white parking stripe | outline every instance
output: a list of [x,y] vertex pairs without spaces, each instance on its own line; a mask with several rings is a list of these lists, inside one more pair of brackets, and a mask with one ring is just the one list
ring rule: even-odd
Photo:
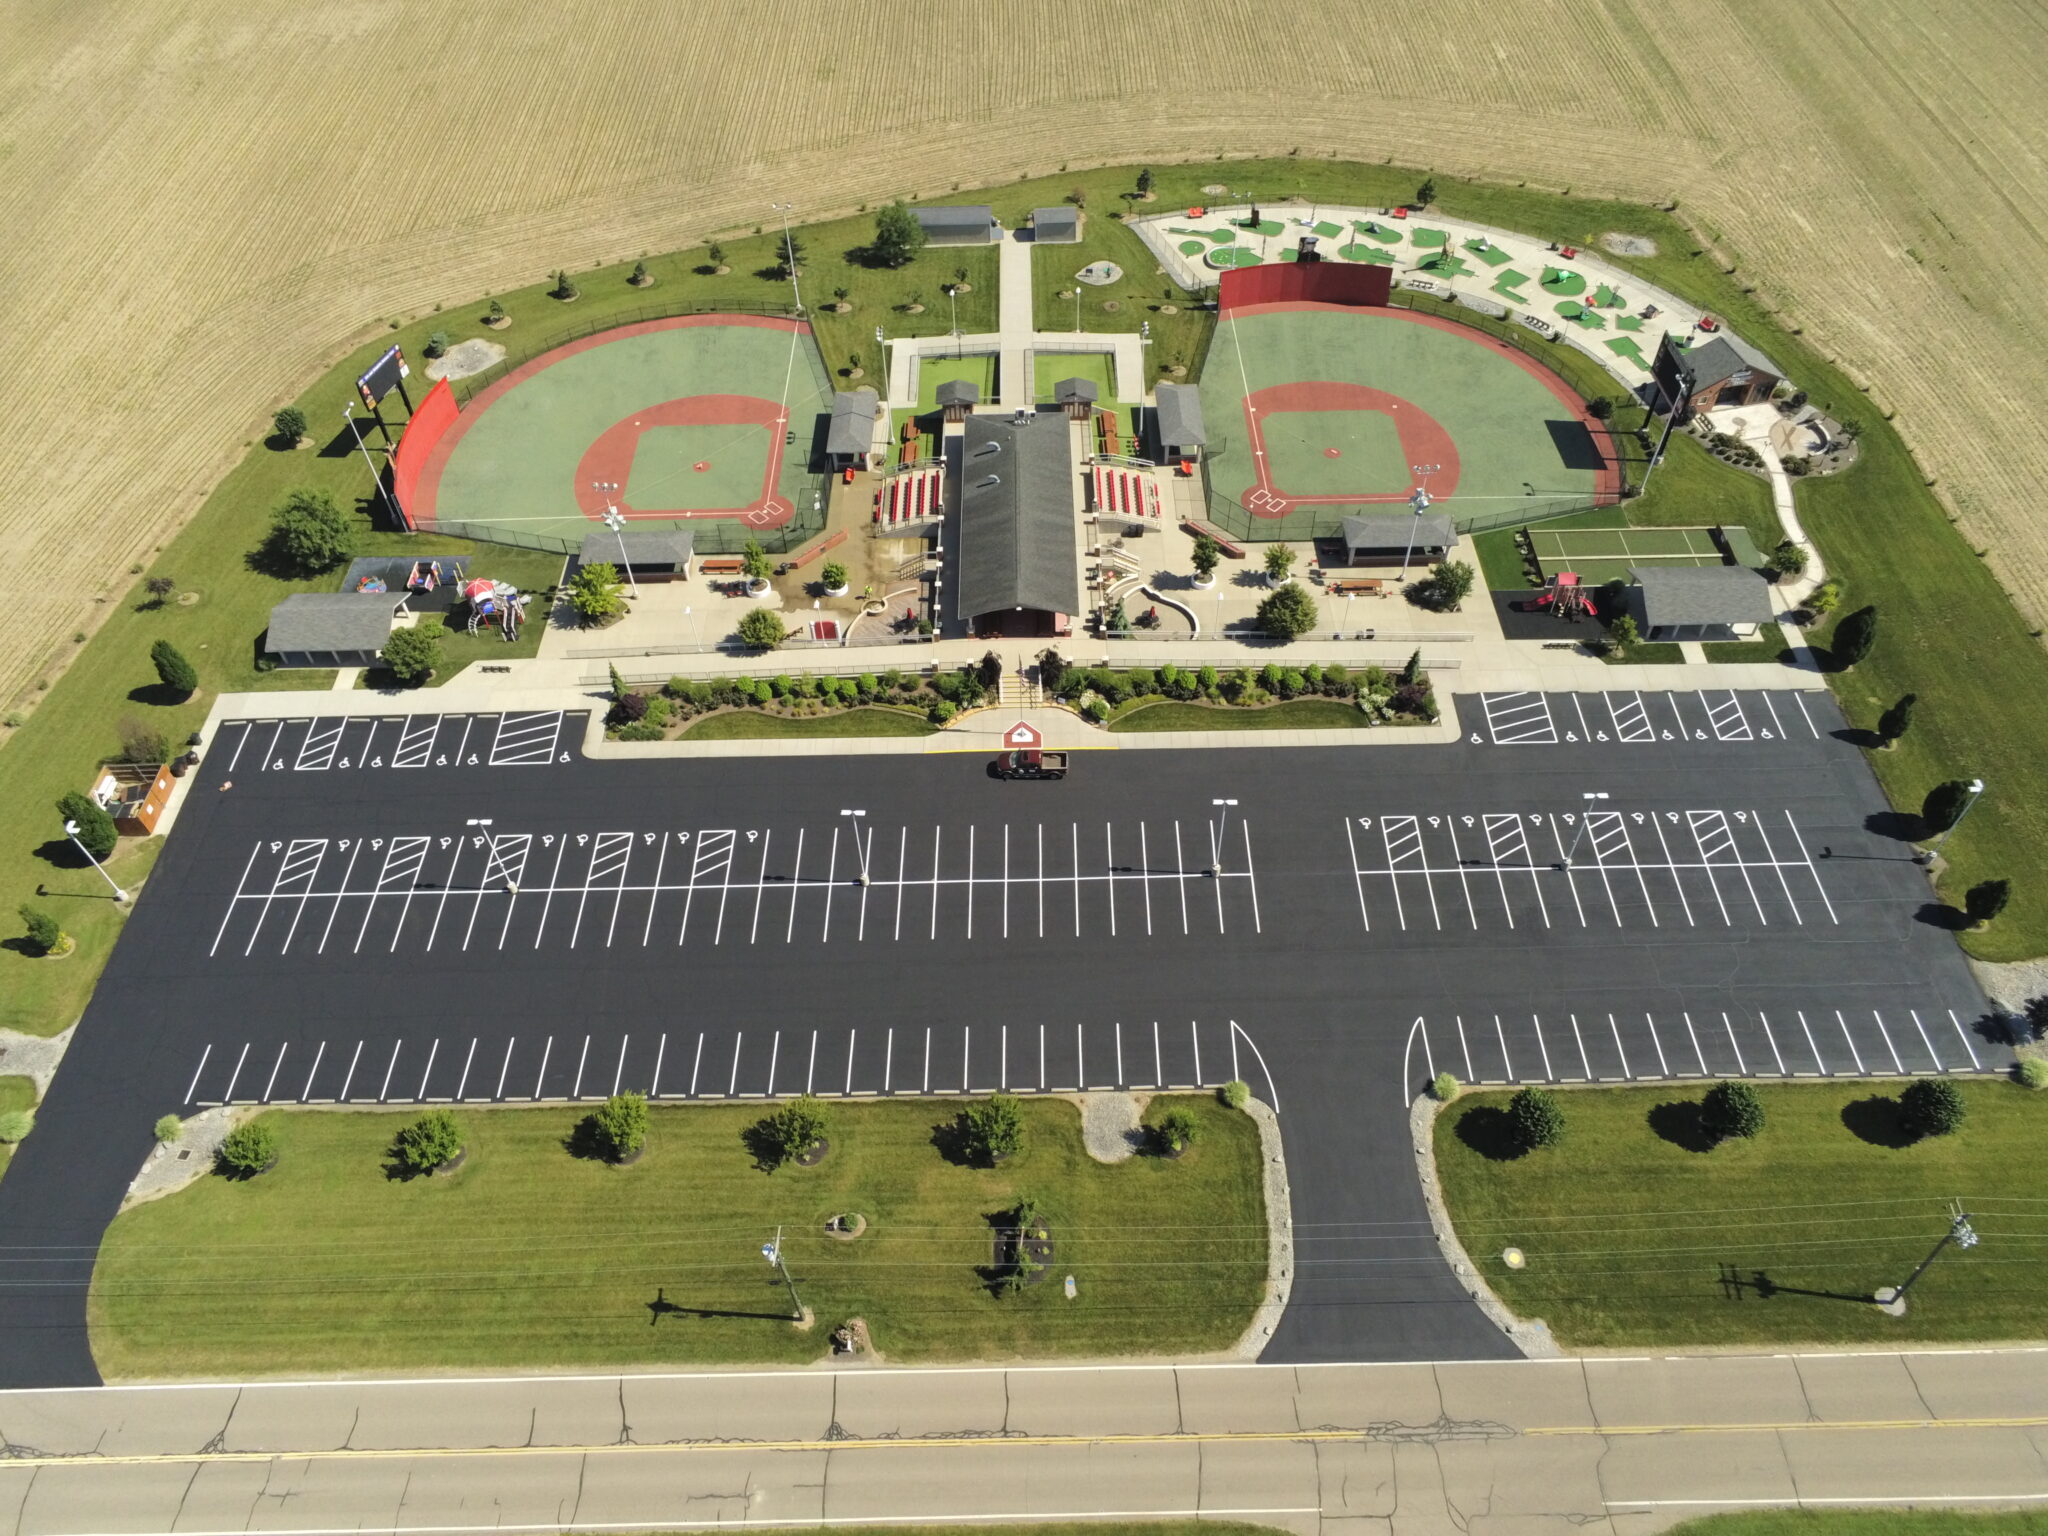
[[1873,1008],[1872,1016],[1892,1060],[1894,1071],[1901,1074],[1905,1072],[1902,1060],[1879,1012]]
[[1849,1029],[1842,1011],[1838,1009],[1834,1012],[1859,1076],[1866,1074],[1866,1069],[1852,1033]]

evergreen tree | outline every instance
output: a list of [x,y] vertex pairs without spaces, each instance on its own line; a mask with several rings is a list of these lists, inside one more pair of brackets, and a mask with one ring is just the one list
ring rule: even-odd
[[1889,749],[1906,734],[1909,728],[1917,696],[1908,692],[1884,711],[1877,724],[1876,731],[1881,748]]
[[57,810],[64,819],[77,825],[76,838],[95,859],[105,859],[115,850],[119,835],[113,819],[105,809],[87,795],[74,791],[57,801]]
[[1877,613],[1874,606],[1868,605],[1846,614],[1836,626],[1830,648],[1834,664],[1838,670],[1847,672],[1867,657],[1875,642]]
[[2010,883],[2003,878],[1985,880],[1970,887],[1965,896],[1965,913],[1973,927],[1981,927],[1993,921],[2006,907],[2010,898]]
[[150,658],[164,687],[182,699],[190,696],[198,687],[199,679],[195,667],[166,639],[159,639],[151,647]]

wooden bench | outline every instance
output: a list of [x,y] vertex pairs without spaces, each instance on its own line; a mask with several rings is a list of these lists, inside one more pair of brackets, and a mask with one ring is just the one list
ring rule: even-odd
[[742,557],[708,556],[699,559],[697,563],[699,571],[704,575],[737,574],[744,570],[744,562]]
[[1369,578],[1329,581],[1327,589],[1334,595],[1364,595],[1385,596],[1387,583],[1383,579]]

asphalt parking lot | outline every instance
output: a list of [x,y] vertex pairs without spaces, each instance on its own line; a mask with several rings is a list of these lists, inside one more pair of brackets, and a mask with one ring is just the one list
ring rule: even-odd
[[81,1320],[90,1253],[145,1151],[154,1117],[214,1103],[533,1102],[639,1089],[663,1099],[1213,1086],[1238,1076],[1280,1108],[1292,1179],[1301,1275],[1269,1359],[1436,1359],[1510,1354],[1439,1263],[1410,1170],[1404,1104],[1434,1070],[1496,1082],[1997,1070],[2011,1060],[1905,846],[1886,835],[1885,803],[1825,695],[1495,695],[1461,702],[1462,741],[1445,748],[1089,753],[1064,783],[1000,783],[977,755],[586,761],[573,715],[238,723],[223,728],[30,1138],[0,1188],[0,1218],[17,1252],[0,1337],[0,1386],[94,1380]]

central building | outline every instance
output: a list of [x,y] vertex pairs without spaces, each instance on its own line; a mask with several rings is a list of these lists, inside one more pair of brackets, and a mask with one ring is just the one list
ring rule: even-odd
[[969,415],[964,422],[958,549],[959,593],[956,611],[972,635],[988,637],[1059,637],[1072,633],[1072,616],[1081,609],[1079,479],[1071,424],[1063,413],[1044,412],[1011,416]]

